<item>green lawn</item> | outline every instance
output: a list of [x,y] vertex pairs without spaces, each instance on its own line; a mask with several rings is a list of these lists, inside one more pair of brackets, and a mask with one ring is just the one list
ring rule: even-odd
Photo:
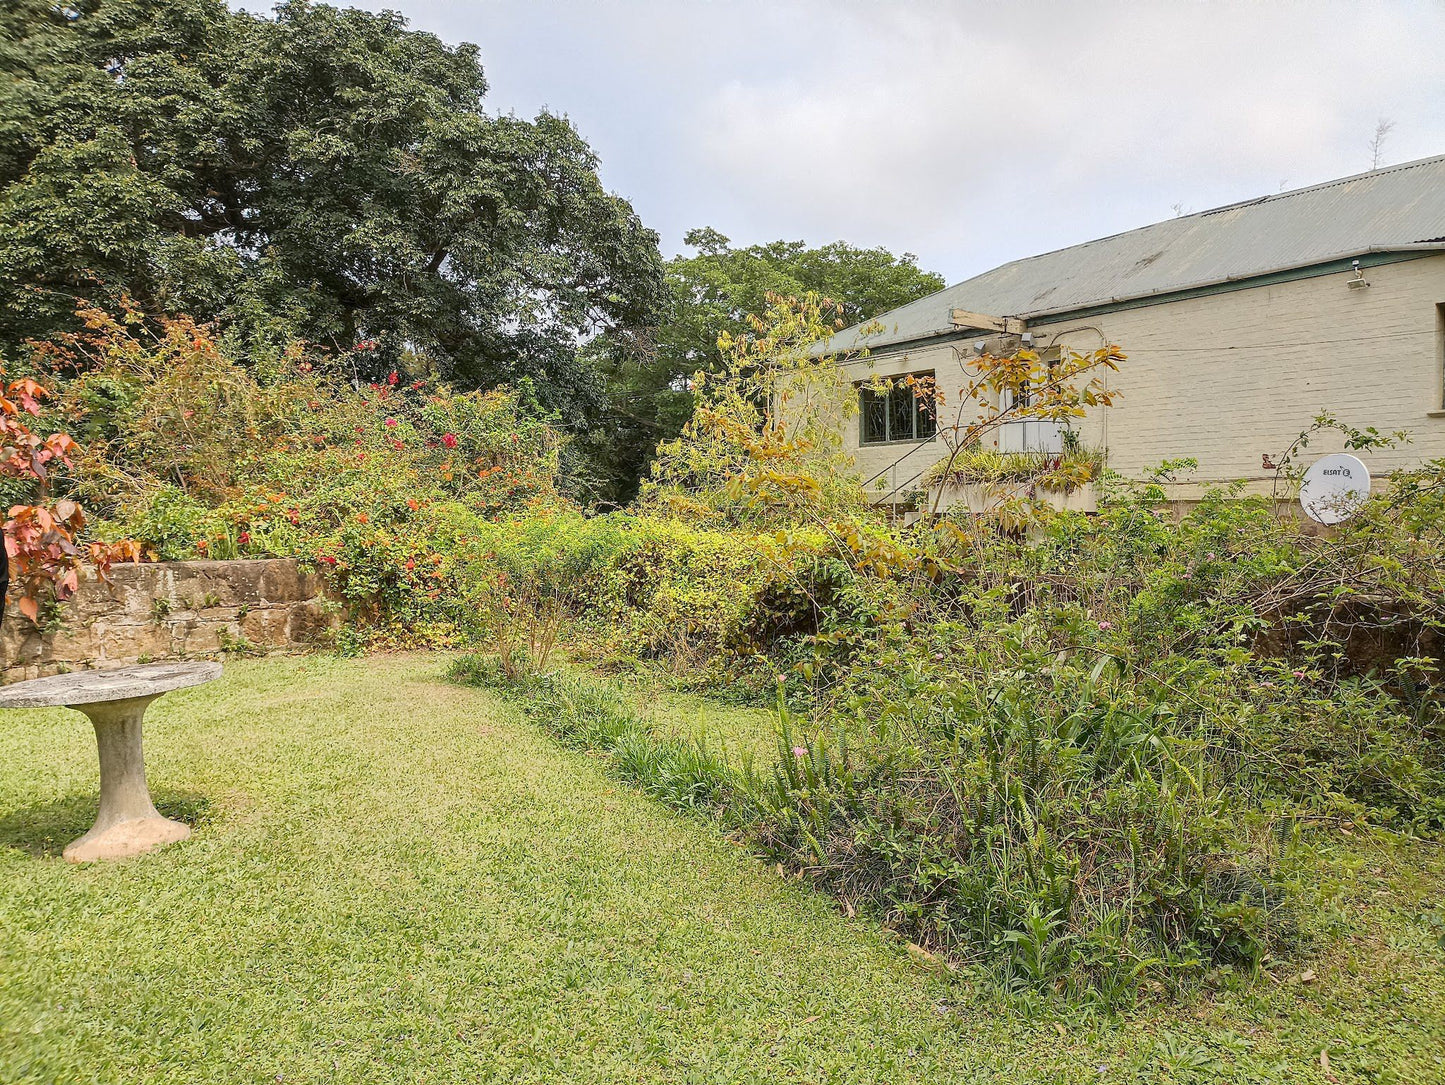
[[[163,698],[147,717],[151,785],[162,811],[197,823],[192,840],[140,859],[82,869],[63,863],[58,850],[90,823],[96,791],[94,743],[83,717],[56,711],[0,715],[0,1082],[863,1082],[1325,1081],[1321,1047],[1338,1081],[1445,1081],[1445,961],[1432,926],[1445,899],[1445,860],[1434,846],[1391,849],[1343,840],[1335,877],[1323,880],[1320,925],[1339,928],[1335,949],[1239,992],[1119,1019],[1029,1017],[964,975],[939,976],[866,918],[843,918],[828,900],[763,868],[704,822],[672,814],[615,782],[596,759],[560,749],[489,693],[444,684],[438,656],[384,656],[347,660],[317,657],[230,663],[223,681]],[[663,698],[663,726],[694,727],[696,701]],[[719,729],[749,736],[758,719],[719,709]]]
[[689,737],[698,739],[714,750],[725,751],[733,760],[751,755],[761,763],[776,756],[777,746],[775,715],[771,709],[723,703],[694,693],[668,689],[643,677],[630,681],[618,678],[614,684],[631,695],[632,700],[647,713],[660,737]]

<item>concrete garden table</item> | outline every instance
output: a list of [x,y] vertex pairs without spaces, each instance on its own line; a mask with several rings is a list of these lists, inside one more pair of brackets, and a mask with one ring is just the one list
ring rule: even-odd
[[182,662],[70,673],[22,682],[0,688],[0,708],[71,707],[89,717],[95,729],[99,755],[100,787],[99,815],[91,829],[64,849],[64,859],[76,863],[136,855],[168,843],[188,838],[190,827],[159,815],[147,789],[142,748],[142,719],[148,704],[166,692],[207,682],[220,676],[220,663]]

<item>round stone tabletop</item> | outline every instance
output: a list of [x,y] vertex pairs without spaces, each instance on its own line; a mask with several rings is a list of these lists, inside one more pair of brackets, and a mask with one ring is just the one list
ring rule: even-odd
[[142,697],[152,697],[174,690],[204,683],[220,677],[222,670],[221,664],[213,662],[176,662],[108,669],[80,671],[20,682],[0,688],[0,708],[29,708],[83,705]]

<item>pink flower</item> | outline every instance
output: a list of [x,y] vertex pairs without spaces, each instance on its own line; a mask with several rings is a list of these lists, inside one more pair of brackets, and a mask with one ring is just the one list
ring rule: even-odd
[[389,428],[397,427],[398,423],[395,418],[389,417],[385,420],[384,425]]
[[808,751],[805,747],[799,746],[793,746],[792,751],[794,757],[800,759],[805,757]]
[[1306,676],[1306,672],[1300,670],[1296,670],[1292,672],[1293,677],[1297,679],[1304,679]]
[[1098,622],[1098,629],[1101,631],[1108,631],[1112,629],[1112,623],[1106,620]]
[[453,448],[457,447],[458,441],[457,437],[452,433],[449,432],[442,435],[442,443],[448,448]]

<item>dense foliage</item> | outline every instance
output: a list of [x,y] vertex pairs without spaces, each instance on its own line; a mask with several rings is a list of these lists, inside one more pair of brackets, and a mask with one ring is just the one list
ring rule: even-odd
[[134,538],[162,559],[295,556],[327,572],[361,635],[404,638],[414,643],[451,639],[475,628],[474,613],[458,589],[462,573],[480,563],[483,526],[503,514],[566,504],[556,489],[564,445],[524,383],[518,391],[460,392],[421,380],[403,381],[395,371],[355,390],[322,360],[291,350],[263,375],[229,357],[208,329],[185,320],[118,319],[89,310],[87,331],[47,358],[81,371],[65,385],[62,407],[87,443],[65,483],[67,491],[104,519],[95,529],[103,538]]
[[[828,887],[850,907],[872,907],[922,947],[990,965],[1007,985],[1120,1000],[1293,954],[1303,936],[1291,875],[1317,827],[1380,825],[1432,834],[1445,826],[1445,723],[1436,696],[1445,624],[1445,464],[1404,475],[1338,535],[1323,539],[1276,515],[1266,502],[1221,492],[1178,521],[1153,487],[1111,482],[1098,516],[1055,515],[1027,541],[957,520],[906,533],[854,519],[760,535],[692,527],[652,518],[555,521],[541,534],[513,534],[506,568],[517,578],[535,565],[574,624],[574,651],[613,666],[664,668],[691,684],[782,695],[778,757],[760,771],[670,739],[648,748],[638,719],[611,696],[534,666],[496,673],[482,657],[459,666],[459,676],[524,692],[562,737],[610,752],[625,775],[673,803],[713,811],[766,855]],[[1357,642],[1368,630],[1377,651],[1363,654]]]
[[865,249],[838,242],[812,248],[797,240],[738,247],[713,228],[689,230],[684,240],[696,252],[677,256],[665,264],[666,294],[659,324],[642,334],[610,333],[598,338],[587,350],[607,376],[612,426],[596,443],[595,456],[612,481],[607,492],[614,500],[631,500],[659,442],[676,438],[694,411],[694,376],[724,372],[729,366],[728,350],[719,348],[719,336],[740,337],[750,333],[750,318],[768,311],[771,298],[817,295],[843,325],[858,324],[944,287],[942,276],[920,269],[913,253],[897,256],[883,248]]
[[39,0],[19,0],[0,16],[0,350],[14,356],[22,340],[72,329],[76,295],[109,305],[128,295],[149,316],[187,312],[205,321],[219,317],[250,350],[276,353],[297,335],[328,348],[366,380],[406,366],[474,386],[534,377],[538,396],[578,420],[599,407],[601,382],[576,360],[577,337],[653,321],[663,290],[657,240],[622,199],[602,190],[595,156],[565,119],[545,113],[530,121],[484,112],[485,84],[476,49],[407,29],[401,17],[290,0],[270,19],[231,9],[221,0],[85,0],[63,7]]

